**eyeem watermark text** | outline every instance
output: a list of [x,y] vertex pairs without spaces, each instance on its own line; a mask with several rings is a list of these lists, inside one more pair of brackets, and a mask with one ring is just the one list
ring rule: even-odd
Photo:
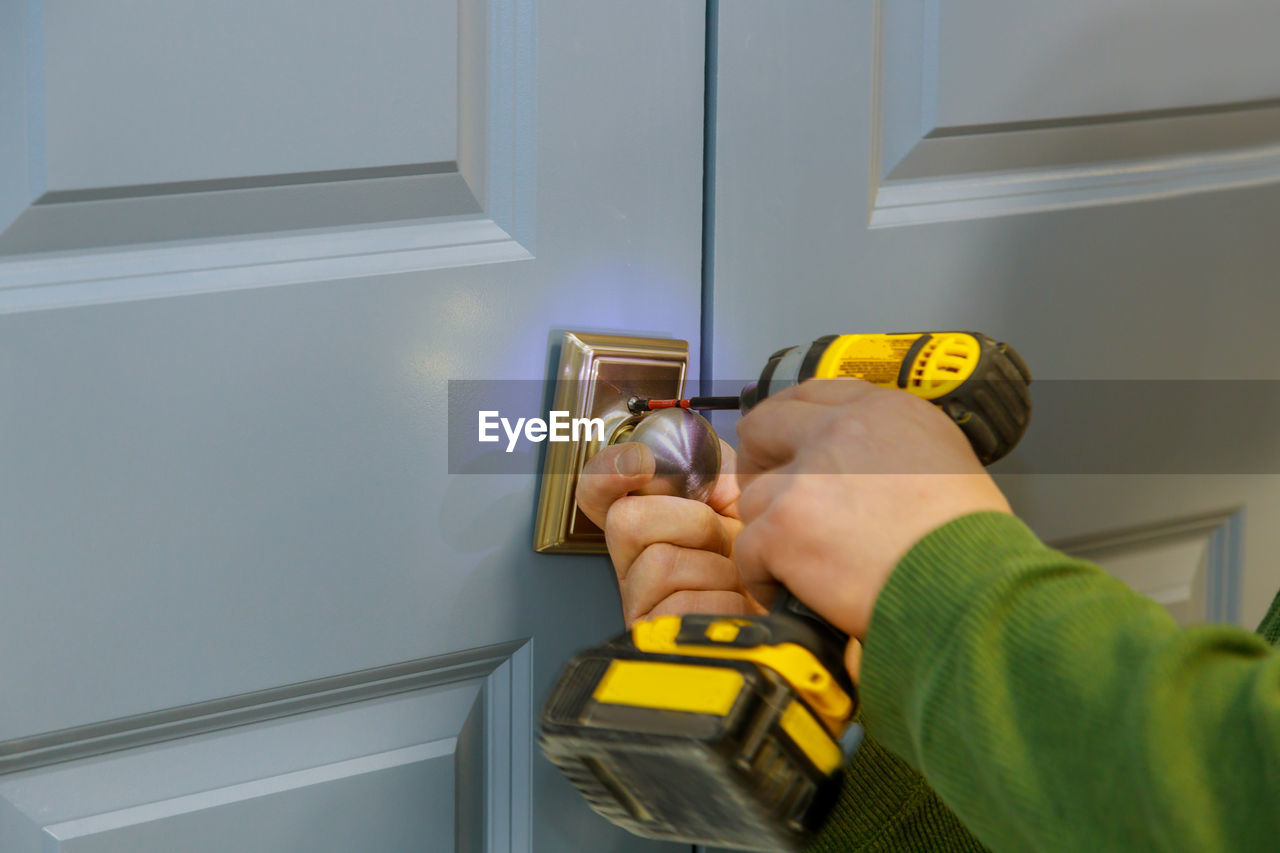
[[499,426],[508,439],[505,452],[512,453],[521,435],[528,441],[536,443],[544,441],[558,442],[604,440],[605,423],[602,418],[571,418],[569,411],[551,411],[549,421],[538,418],[517,418],[513,424],[510,419],[501,416],[498,410],[480,410],[478,414],[478,441],[484,443],[500,442]]

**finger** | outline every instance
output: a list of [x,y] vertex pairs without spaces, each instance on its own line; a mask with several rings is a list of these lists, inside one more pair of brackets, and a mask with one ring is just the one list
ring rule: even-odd
[[603,448],[586,462],[579,477],[576,494],[578,506],[587,517],[599,527],[604,528],[608,512],[613,503],[630,491],[641,487],[651,479],[655,470],[655,461],[650,448],[635,442],[627,442]]
[[865,403],[888,390],[856,378],[841,377],[829,379],[811,379],[770,396],[739,423],[741,451],[737,466],[739,487],[743,488],[758,474],[790,461],[799,449],[815,440],[820,430],[827,428],[833,417],[841,417],[832,408]]
[[614,502],[607,512],[605,528],[607,547],[622,580],[642,551],[655,542],[664,542],[682,547],[710,551],[727,557],[732,547],[732,536],[715,511],[705,504],[676,496],[625,496]]
[[648,546],[633,563],[620,587],[624,615],[629,622],[649,612],[665,599],[681,591],[724,591],[746,594],[736,567],[728,557],[708,551],[682,548],[663,541]]
[[719,439],[721,454],[721,468],[714,488],[707,500],[707,504],[720,515],[735,519],[740,518],[737,503],[739,497],[739,488],[735,473],[737,452],[723,439]]
[[840,406],[860,403],[871,397],[881,394],[889,390],[860,379],[852,377],[834,377],[809,379],[778,394],[775,399],[785,400],[789,399],[831,406]]
[[737,427],[739,446],[735,470],[739,488],[743,489],[759,474],[789,463],[801,447],[810,442],[835,415],[832,407],[800,400],[768,398],[739,421]]
[[769,570],[771,550],[776,539],[765,518],[743,528],[734,542],[732,558],[747,593],[766,608],[771,605],[779,585]]
[[740,494],[737,504],[740,519],[745,524],[749,524],[760,518],[788,487],[792,477],[799,476],[794,462],[769,471],[767,476],[758,476],[749,481]]
[[697,591],[685,590],[673,594],[661,602],[641,618],[650,618],[663,615],[683,615],[691,613],[718,615],[762,615],[764,610],[742,593],[723,591]]

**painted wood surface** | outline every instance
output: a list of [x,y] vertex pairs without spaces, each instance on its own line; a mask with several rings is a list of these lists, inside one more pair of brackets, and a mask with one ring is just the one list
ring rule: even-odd
[[445,384],[451,379],[518,379],[541,387],[561,329],[623,330],[697,340],[700,284],[704,10],[686,3],[602,4],[484,0],[376,3],[135,3],[106,12],[90,4],[0,3],[0,684],[0,850],[650,850],[660,846],[614,831],[534,752],[533,718],[564,659],[622,627],[614,578],[604,559],[536,556],[530,546],[536,487],[534,474],[474,475],[449,469]]

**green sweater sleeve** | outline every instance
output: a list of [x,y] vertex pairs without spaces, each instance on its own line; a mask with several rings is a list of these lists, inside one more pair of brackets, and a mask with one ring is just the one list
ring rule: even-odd
[[[1280,657],[1258,636],[1227,626],[1178,627],[1163,609],[1092,565],[1047,548],[1016,517],[981,512],[954,521],[925,536],[900,562],[877,600],[865,646],[861,684],[867,732],[926,776],[938,795],[980,840],[995,850],[1181,849],[1198,851],[1272,849],[1280,838]],[[856,835],[828,832],[825,843],[833,850],[839,834],[860,850]]]
[[958,820],[919,773],[868,735],[845,769],[843,785],[837,804],[818,835],[807,849],[808,853],[894,853],[901,850],[916,853],[975,853],[986,849]]

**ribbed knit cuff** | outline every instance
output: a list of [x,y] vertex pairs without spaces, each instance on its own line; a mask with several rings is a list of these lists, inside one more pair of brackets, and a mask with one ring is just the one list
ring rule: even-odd
[[876,601],[864,647],[860,684],[866,728],[886,745],[918,768],[919,761],[907,727],[907,712],[914,688],[926,681],[928,671],[952,636],[968,605],[986,583],[995,578],[1009,561],[1032,554],[1050,551],[1021,520],[1009,514],[982,511],[950,521],[923,537],[898,563]]
[[811,851],[844,851],[860,849],[885,831],[888,824],[911,809],[912,801],[928,790],[921,776],[870,738],[866,737],[846,768],[840,801],[827,821],[819,843],[811,847]]
[[914,853],[976,851],[985,850],[941,802],[923,778],[899,758],[868,736],[846,767],[840,799],[818,835],[807,849],[807,853],[887,853],[910,850]]

